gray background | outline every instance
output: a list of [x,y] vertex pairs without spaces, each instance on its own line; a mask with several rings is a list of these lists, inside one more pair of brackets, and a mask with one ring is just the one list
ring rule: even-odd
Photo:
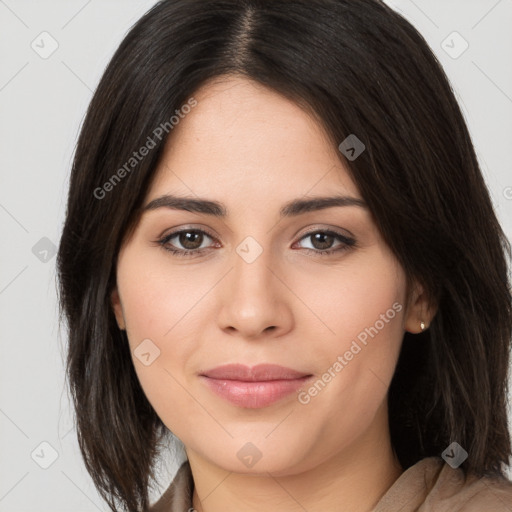
[[[58,323],[55,283],[55,251],[63,223],[69,171],[78,131],[94,89],[109,59],[131,25],[153,4],[155,0],[45,0],[0,0],[0,142],[1,152],[0,223],[2,238],[0,281],[1,368],[0,375],[0,512],[35,511],[40,512],[108,510],[95,489],[79,455],[67,392],[64,388],[65,335]],[[424,35],[447,72],[461,105],[500,219],[508,236],[512,234],[512,170],[510,158],[510,144],[512,140],[512,0],[436,0],[389,0],[388,4],[398,10]],[[162,488],[166,487],[176,469],[172,462],[162,468]],[[465,39],[470,46],[462,54]],[[48,56],[53,44],[59,47]]]

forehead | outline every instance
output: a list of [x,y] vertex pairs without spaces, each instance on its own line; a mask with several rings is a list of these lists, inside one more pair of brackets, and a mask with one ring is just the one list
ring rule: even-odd
[[205,84],[192,95],[198,104],[178,122],[170,134],[148,197],[149,199],[157,194],[171,191],[184,194],[213,195],[227,198],[234,189],[241,198],[271,202],[275,198],[281,200],[283,193],[294,197],[311,193],[335,192],[358,195],[358,191],[341,161],[336,148],[330,143],[322,125],[295,103],[276,92],[257,83],[241,77],[223,77]]

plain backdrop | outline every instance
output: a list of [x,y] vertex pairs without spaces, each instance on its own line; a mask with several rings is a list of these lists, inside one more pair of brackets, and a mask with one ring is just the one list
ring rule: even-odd
[[[64,388],[64,364],[65,334],[59,331],[55,285],[55,253],[63,223],[70,166],[78,132],[92,94],[107,63],[127,31],[155,1],[151,0],[0,0],[0,223],[2,238],[0,268],[0,301],[1,349],[0,366],[0,512],[34,511],[43,512],[108,510],[96,491],[80,457],[67,392]],[[425,37],[447,72],[465,116],[499,217],[508,236],[512,235],[512,172],[510,147],[512,138],[512,0],[388,0],[389,4],[403,14]],[[170,456],[171,463],[162,465],[162,489],[166,487],[177,468]]]

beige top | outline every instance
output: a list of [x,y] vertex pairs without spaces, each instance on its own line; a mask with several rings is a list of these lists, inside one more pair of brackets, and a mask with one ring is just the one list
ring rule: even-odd
[[[512,482],[505,479],[478,478],[474,476],[465,478],[461,468],[454,469],[443,461],[442,457],[429,457],[423,459],[403,472],[383,496],[371,512],[512,512]],[[171,484],[158,501],[150,508],[150,512],[189,512],[193,512],[192,497],[194,485],[189,463],[185,461],[181,466]]]

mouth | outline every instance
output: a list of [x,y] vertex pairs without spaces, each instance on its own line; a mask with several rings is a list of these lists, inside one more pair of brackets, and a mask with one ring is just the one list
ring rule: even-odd
[[213,368],[198,375],[208,388],[222,398],[239,407],[248,408],[260,408],[268,406],[299,390],[313,375],[277,365],[261,364],[253,367],[237,364],[231,364]]

